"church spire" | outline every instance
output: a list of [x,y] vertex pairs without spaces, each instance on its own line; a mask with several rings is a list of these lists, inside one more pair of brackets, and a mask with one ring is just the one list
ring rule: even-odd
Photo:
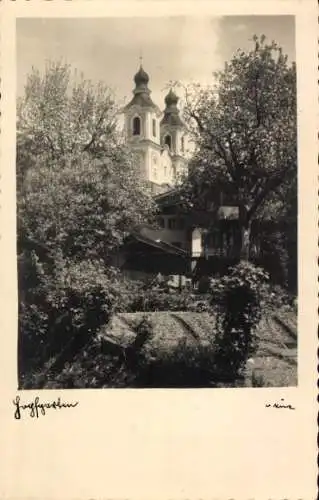
[[165,98],[165,102],[166,106],[164,112],[164,116],[161,122],[161,125],[165,125],[181,126],[185,126],[181,119],[179,115],[179,110],[177,104],[179,99],[171,87],[168,93]]
[[140,56],[140,66],[138,72],[134,75],[134,79],[135,87],[133,91],[134,97],[127,105],[124,109],[128,109],[133,106],[137,106],[145,108],[151,108],[155,109],[157,113],[161,113],[159,109],[153,102],[150,96],[151,92],[148,86],[149,80],[149,76],[144,69],[142,65],[142,56]]
[[138,72],[135,74],[134,79],[135,85],[134,94],[141,93],[146,92],[144,93],[150,94],[150,91],[148,87],[149,80],[149,76],[144,70],[142,64],[141,64]]

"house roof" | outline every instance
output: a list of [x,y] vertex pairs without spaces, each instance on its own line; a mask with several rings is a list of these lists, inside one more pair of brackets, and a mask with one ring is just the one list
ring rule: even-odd
[[188,252],[182,249],[164,241],[160,239],[156,239],[146,235],[137,230],[131,232],[130,236],[127,239],[127,243],[136,241],[152,247],[157,249],[165,253],[174,255],[178,255],[185,258],[188,254]]
[[176,112],[168,112],[166,111],[162,120],[161,121],[161,125],[179,126],[183,128],[184,124],[181,119],[178,113]]
[[162,193],[158,194],[159,195],[154,196],[154,199],[157,203],[162,204],[176,204],[180,203],[180,194],[178,189],[176,188],[171,188]]

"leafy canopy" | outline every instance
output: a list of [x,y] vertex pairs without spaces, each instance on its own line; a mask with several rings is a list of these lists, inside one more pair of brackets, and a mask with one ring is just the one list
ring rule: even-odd
[[186,89],[186,102],[185,111],[197,147],[190,169],[191,173],[185,185],[187,198],[191,204],[202,208],[219,201],[219,191],[224,191],[239,205],[242,223],[247,223],[254,218],[271,211],[273,207],[280,211],[284,206],[285,190],[290,188],[296,176],[297,168],[296,123],[296,72],[294,63],[290,65],[281,48],[274,42],[269,44],[263,35],[260,39],[255,36],[253,49],[247,53],[239,50],[225,67],[224,71],[216,74],[217,83],[216,87],[202,88],[198,86]]
[[150,217],[154,210],[153,202],[142,181],[137,161],[125,145],[117,128],[117,116],[118,110],[109,88],[102,84],[96,86],[72,73],[69,66],[59,63],[49,63],[43,76],[36,69],[29,75],[24,96],[18,103],[17,144],[17,168],[19,176],[19,220],[20,236],[44,245],[51,251],[58,247],[66,257],[83,258],[107,258],[116,247],[121,244],[128,231]]

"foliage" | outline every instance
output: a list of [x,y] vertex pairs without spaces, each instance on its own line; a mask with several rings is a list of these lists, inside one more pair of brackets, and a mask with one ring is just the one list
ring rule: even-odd
[[42,243],[51,253],[58,246],[66,256],[80,258],[102,258],[106,260],[122,242],[130,227],[138,224],[148,216],[148,206],[139,189],[130,182],[130,177],[125,178],[124,172],[117,174],[125,165],[115,162],[103,162],[85,161],[68,166],[59,166],[54,170],[52,166],[39,164],[34,166],[34,170],[29,171],[23,190],[19,197],[18,216],[20,243],[24,244],[23,239]]
[[[263,36],[259,39],[254,36],[254,48],[246,53],[239,50],[225,67],[224,71],[216,75],[217,83],[216,87],[186,89],[186,103],[185,110],[197,148],[190,166],[190,175],[184,186],[185,200],[192,206],[216,211],[221,202],[220,193],[232,204],[239,206],[239,221],[242,232],[241,256],[246,259],[249,254],[251,221],[260,217],[271,217],[271,213],[277,215],[287,210],[285,196],[295,182],[297,173],[296,118],[296,75],[295,64],[289,65],[287,58],[276,43],[268,44]],[[296,196],[296,191],[291,198],[292,203]]]
[[[63,366],[65,362],[71,359],[88,343],[94,338],[101,327],[108,323],[117,302],[120,298],[114,285],[115,279],[110,270],[106,270],[102,262],[96,261],[90,261],[75,263],[62,258],[56,259],[54,269],[49,273],[33,252],[30,256],[24,256],[20,258],[22,268],[20,272],[20,302],[19,371],[22,378],[30,370],[40,369],[47,362],[51,360],[50,366],[53,371],[59,371]],[[29,267],[29,275],[25,275],[23,270]],[[33,285],[29,278],[33,274]]]
[[287,249],[286,236],[282,230],[279,229],[271,232],[261,230],[259,234],[260,246],[259,253],[256,257],[252,259],[255,264],[265,269],[269,274],[272,282],[286,287],[288,283],[289,263],[289,257]]
[[[204,314],[159,312],[150,314],[138,313],[121,315],[117,318],[125,317],[125,322],[130,330],[128,347],[126,342],[116,344],[117,348],[113,349],[112,345],[101,343],[100,339],[94,338],[75,355],[71,362],[66,363],[59,373],[47,367],[45,373],[39,372],[24,379],[24,388],[81,388],[126,387],[229,387],[256,386],[261,383],[267,386],[287,386],[296,384],[296,362],[294,354],[296,342],[292,345],[290,335],[280,323],[274,321],[272,317],[279,309],[273,300],[273,310],[263,310],[263,317],[257,328],[258,342],[258,350],[248,362],[241,376],[225,380],[223,372],[215,361],[215,349],[214,336],[216,332],[214,315]],[[282,307],[278,315],[287,324],[291,323],[291,327],[296,332],[296,313],[291,310],[285,311]],[[189,334],[189,328],[185,328],[178,318],[183,319],[195,334]],[[120,333],[112,329],[113,338],[123,339]],[[100,338],[104,338],[102,329]]]
[[190,387],[208,387],[213,385],[214,381],[214,368],[212,347],[192,346],[188,345],[184,340],[180,340],[175,348],[165,352],[159,357],[151,359],[145,357],[137,367],[137,372],[136,385],[139,387],[173,387],[177,388]]
[[[103,322],[107,322],[112,309],[119,306],[118,298],[122,289],[117,276],[112,267],[114,254],[132,228],[151,219],[155,211],[154,204],[141,179],[138,164],[133,154],[128,150],[116,128],[117,107],[109,89],[103,84],[95,85],[72,73],[70,67],[61,63],[49,63],[43,75],[35,70],[29,75],[23,98],[18,102],[17,117],[17,186],[20,324],[20,373],[31,367],[37,367],[51,356],[57,356],[59,350],[70,341],[73,347],[63,359],[72,358],[89,335],[94,336]],[[72,341],[75,337],[83,339],[77,343]]]
[[123,358],[117,355],[103,353],[97,341],[93,341],[76,354],[72,362],[66,362],[60,371],[56,372],[48,369],[46,373],[39,372],[28,373],[24,380],[24,388],[67,389],[97,388],[126,387],[132,386],[134,382],[134,377],[123,363]]
[[261,318],[262,311],[261,307],[260,286],[267,278],[267,274],[261,269],[256,267],[250,263],[243,261],[231,269],[229,273],[212,284],[212,300],[219,308],[217,316],[217,334],[214,340],[215,346],[215,352],[214,356],[218,379],[228,381],[238,378],[248,359],[255,351],[257,347],[255,330]]
[[135,293],[131,295],[133,297],[130,302],[126,302],[126,312],[139,312],[172,311],[207,312],[211,310],[208,295],[200,294],[195,295],[188,290],[183,290],[179,292],[169,292],[156,288],[144,288],[143,286],[139,289],[135,289]]
[[117,108],[112,94],[108,87],[101,83],[95,85],[73,71],[70,66],[59,61],[55,62],[49,61],[46,66],[44,75],[34,68],[28,76],[24,96],[18,101],[17,112],[17,120],[18,164],[23,166],[23,158],[31,160],[43,156],[49,160],[72,158],[80,156],[85,152],[89,152],[93,156],[104,156],[115,136]]
[[185,311],[189,309],[191,301],[190,295],[188,292],[176,293],[170,293],[158,290],[151,290],[141,290],[140,293],[135,296],[129,307],[131,313],[141,311],[147,312],[158,311]]
[[118,110],[108,88],[103,83],[96,86],[82,78],[78,81],[69,66],[58,63],[49,63],[43,76],[34,70],[28,79],[24,96],[18,103],[17,138],[17,166],[19,182],[18,215],[20,237],[42,243],[50,250],[58,246],[64,255],[105,259],[123,240],[129,229],[148,219],[155,209],[150,194],[146,192],[139,171],[139,166],[134,157],[126,147],[116,129],[116,115]]

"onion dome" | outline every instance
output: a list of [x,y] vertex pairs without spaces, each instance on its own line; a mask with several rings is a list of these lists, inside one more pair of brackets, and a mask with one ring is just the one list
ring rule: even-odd
[[149,81],[149,75],[146,73],[141,64],[139,71],[135,74],[134,79],[134,81],[136,85],[136,87],[138,87],[142,85],[147,86]]
[[161,121],[161,125],[167,124],[165,125],[179,126],[183,127],[184,125],[179,115],[179,111],[177,105],[179,99],[172,89],[170,89],[169,93],[166,95],[165,100],[166,107],[164,111],[164,116]]
[[160,112],[157,106],[153,102],[150,96],[151,92],[148,87],[149,79],[149,75],[146,73],[141,65],[138,71],[134,76],[135,88],[133,91],[134,96],[130,102],[125,106],[125,110],[133,106],[146,107],[155,109],[158,113]]
[[176,95],[172,89],[170,89],[169,93],[166,95],[165,99],[165,103],[167,107],[169,107],[173,105],[177,106],[178,101],[179,99],[177,95]]

